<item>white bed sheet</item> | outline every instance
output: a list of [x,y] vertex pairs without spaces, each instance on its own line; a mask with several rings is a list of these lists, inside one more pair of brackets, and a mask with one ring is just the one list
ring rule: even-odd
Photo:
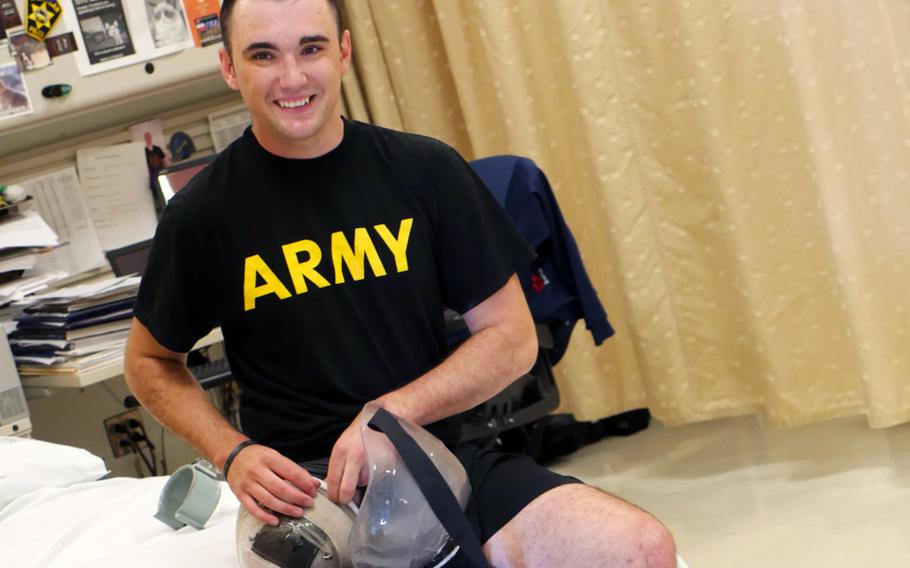
[[149,567],[237,567],[234,536],[236,513],[240,504],[223,481],[220,502],[202,531],[187,527],[175,531],[154,518],[159,496],[167,477],[142,478],[117,478],[73,485],[69,487],[35,491],[15,500],[0,511],[0,568]]

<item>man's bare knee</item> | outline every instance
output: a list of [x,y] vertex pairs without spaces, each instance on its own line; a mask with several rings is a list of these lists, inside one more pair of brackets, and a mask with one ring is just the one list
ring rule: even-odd
[[644,566],[659,568],[672,568],[676,566],[676,549],[673,537],[668,529],[660,521],[642,510],[642,516],[637,524],[634,536],[637,540]]
[[656,568],[675,568],[677,564],[675,542],[669,529],[650,513],[622,499],[596,488],[591,488],[601,495],[606,503],[616,503],[621,504],[615,509],[622,518],[623,527],[619,529],[621,534],[614,533],[609,537],[614,538],[618,537],[626,541],[626,546],[628,566],[644,566]]
[[595,488],[578,484],[559,486],[538,497],[488,541],[485,551],[496,566],[614,566],[664,568],[676,567],[675,545],[669,530],[648,512]]

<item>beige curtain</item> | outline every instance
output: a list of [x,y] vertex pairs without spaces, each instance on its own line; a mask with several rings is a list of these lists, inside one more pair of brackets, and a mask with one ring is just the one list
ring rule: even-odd
[[618,0],[346,0],[356,64],[343,89],[352,116],[446,140],[470,159],[504,152],[529,156],[546,171],[618,335],[597,349],[581,325],[557,371],[565,409],[582,419],[594,419],[644,405],[668,425],[762,411],[777,425],[796,425],[849,414],[866,413],[872,426],[883,427],[910,420],[910,84],[910,3],[901,0],[672,0],[645,3]]

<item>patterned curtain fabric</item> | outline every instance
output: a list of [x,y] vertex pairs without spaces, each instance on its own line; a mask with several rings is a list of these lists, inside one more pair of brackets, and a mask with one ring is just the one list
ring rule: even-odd
[[658,3],[612,0],[345,0],[345,10],[353,36],[355,68],[343,86],[350,114],[358,119],[442,138],[470,159],[504,153],[530,156],[547,174],[618,334],[598,349],[580,324],[557,373],[565,409],[581,419],[595,419],[645,405],[664,423],[678,424],[752,412],[765,413],[775,425],[790,426],[851,414],[865,413],[874,428],[910,421],[910,83],[910,4],[902,0],[676,0]]

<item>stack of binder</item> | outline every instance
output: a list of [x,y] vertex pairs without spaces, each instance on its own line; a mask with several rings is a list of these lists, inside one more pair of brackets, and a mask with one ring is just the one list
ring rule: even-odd
[[20,376],[78,374],[106,365],[122,357],[128,331],[131,324],[132,312],[139,286],[139,277],[121,277],[60,289],[38,297],[16,317],[16,329],[8,336]]

